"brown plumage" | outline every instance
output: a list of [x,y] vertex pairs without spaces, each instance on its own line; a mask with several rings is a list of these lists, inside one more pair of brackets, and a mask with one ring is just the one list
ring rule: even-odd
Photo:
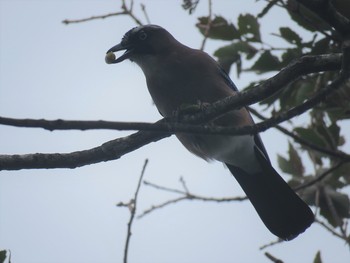
[[[111,63],[118,63],[126,59],[133,61],[139,65],[144,73],[149,91],[160,113],[164,116],[170,116],[184,105],[192,105],[200,103],[211,103],[229,96],[234,96],[238,91],[233,83],[213,58],[204,52],[187,47],[176,40],[171,34],[161,27],[153,25],[148,25],[135,28],[127,32],[120,43],[110,49],[107,53],[126,50],[124,54]],[[183,133],[176,135],[185,147],[194,154],[206,160],[214,159],[225,163],[245,192],[265,225],[275,235],[285,240],[291,240],[311,225],[314,220],[314,215],[310,209],[294,192],[275,170],[271,165],[266,151],[259,136],[244,135],[240,136],[214,135],[203,135]],[[212,121],[212,125],[231,126],[237,126],[252,125],[253,121],[248,111],[243,107],[242,109],[232,111]]]

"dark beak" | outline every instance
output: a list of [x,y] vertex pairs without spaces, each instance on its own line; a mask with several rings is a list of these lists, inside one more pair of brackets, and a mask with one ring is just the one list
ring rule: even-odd
[[118,63],[123,61],[131,56],[133,52],[133,48],[127,45],[123,45],[120,43],[111,48],[106,52],[107,54],[111,52],[118,52],[116,51],[126,50],[123,55],[122,55],[113,61],[110,62],[113,63]]

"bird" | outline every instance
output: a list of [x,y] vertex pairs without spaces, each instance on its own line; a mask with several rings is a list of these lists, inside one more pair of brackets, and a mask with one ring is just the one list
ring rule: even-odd
[[[133,28],[124,34],[120,43],[114,46],[107,51],[105,59],[108,64],[116,64],[128,59],[138,65],[144,73],[149,92],[160,114],[164,117],[172,117],[186,105],[210,104],[231,96],[238,95],[238,89],[216,60],[203,51],[191,48],[179,42],[163,27],[156,25],[149,24]],[[221,135],[176,133],[177,139],[192,153],[207,161],[216,160],[224,163],[238,182],[268,230],[280,239],[288,241],[293,239],[306,230],[314,222],[314,214],[308,205],[297,195],[272,166],[268,155],[259,134],[251,135]],[[230,111],[210,121],[210,124],[226,127],[239,127],[255,124],[246,106],[239,109]],[[121,51],[126,51],[116,59],[115,53]]]

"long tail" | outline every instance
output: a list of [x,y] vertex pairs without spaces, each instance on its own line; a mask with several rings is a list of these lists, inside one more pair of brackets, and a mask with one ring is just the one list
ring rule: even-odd
[[298,196],[280,176],[266,159],[262,158],[259,160],[263,168],[263,172],[255,174],[249,174],[241,169],[228,164],[227,166],[241,186],[267,228],[275,235],[284,240],[292,240],[307,229],[314,222],[314,214],[305,202],[301,200]]

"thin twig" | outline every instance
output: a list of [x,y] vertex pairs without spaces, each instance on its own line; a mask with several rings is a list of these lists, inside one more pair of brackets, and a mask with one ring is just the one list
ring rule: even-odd
[[[294,141],[306,147],[326,154],[330,156],[338,157],[342,158],[346,153],[340,151],[336,151],[328,149],[312,143],[300,137],[294,133],[289,131],[285,128],[279,125],[274,126],[274,128],[275,128],[284,134],[294,139]],[[254,109],[250,107],[248,107],[250,112],[257,117],[262,120],[268,120],[268,118],[264,117],[264,116]]]
[[[113,16],[126,15],[130,16],[135,22],[136,24],[141,25],[142,25],[142,23],[133,13],[133,0],[130,1],[130,7],[128,8],[125,2],[125,0],[122,0],[122,7],[121,5],[122,11],[118,12],[111,13],[102,15],[92,16],[87,18],[79,19],[71,20],[73,19],[66,19],[62,21],[62,23],[67,24],[78,23],[85,22],[93,20],[102,19],[108,18]],[[149,21],[148,17],[146,16],[147,21]],[[143,10],[145,14],[146,15],[145,11]]]
[[189,190],[183,177],[179,177],[181,178],[179,179],[186,193],[189,194]]
[[208,38],[212,25],[212,0],[208,0],[208,19],[207,24],[205,28],[204,37],[201,44],[200,50],[204,50],[205,44]]
[[279,239],[279,238],[275,241],[273,241],[260,247],[259,249],[262,250],[267,248],[271,246],[273,246],[280,243],[284,242],[284,241],[283,239]]
[[151,206],[150,208],[143,211],[137,218],[139,219],[154,211],[155,210],[162,208],[171,204],[175,204],[176,203],[187,199],[187,197],[185,196],[181,196],[183,197],[174,198],[160,204]]
[[70,20],[66,19],[62,21],[62,23],[67,24],[78,23],[85,22],[98,19],[103,19],[114,16],[124,15],[128,14],[124,11],[120,11],[122,12],[117,12],[101,15],[96,16],[92,16],[87,18],[72,20]]
[[275,257],[269,253],[267,252],[265,252],[265,256],[271,260],[272,262],[277,263],[283,263],[283,261]]
[[184,191],[176,189],[174,189],[162,186],[152,183],[153,182],[144,181],[143,183],[148,186],[155,188],[155,189],[164,191],[169,192],[180,194],[185,195],[183,194],[187,194]]
[[316,218],[315,221],[315,222],[319,224],[327,230],[332,234],[337,237],[343,239],[350,246],[349,241],[347,237],[342,235],[343,234],[338,233],[332,228],[325,223],[321,221]]
[[340,161],[335,165],[322,173],[312,180],[309,181],[298,186],[294,188],[293,187],[294,191],[298,191],[306,188],[319,182],[324,179],[324,178],[332,173],[340,167],[346,163],[348,162],[344,161]]
[[147,209],[141,214],[137,218],[141,218],[155,210],[160,209],[169,205],[177,203],[181,201],[187,200],[191,200],[211,202],[223,202],[242,201],[247,200],[247,197],[228,197],[224,198],[208,197],[202,196],[195,194],[191,193],[186,184],[183,178],[181,176],[180,181],[184,190],[185,191],[166,187],[155,184],[150,182],[145,182],[144,180],[144,184],[159,190],[172,193],[180,194],[182,196],[172,199],[171,199],[157,205],[154,205]]
[[325,198],[326,203],[331,213],[331,214],[337,225],[338,226],[339,226],[341,232],[344,238],[346,238],[347,237],[346,232],[347,231],[343,229],[343,225],[342,220],[339,215],[334,205],[334,203],[333,201],[327,193],[323,187],[320,190],[324,192],[322,193]]
[[127,263],[128,254],[128,250],[131,236],[132,234],[131,230],[134,218],[136,213],[137,201],[138,195],[140,190],[141,184],[145,171],[146,167],[148,163],[148,159],[146,159],[144,163],[140,177],[138,183],[134,197],[130,202],[131,211],[130,212],[130,218],[127,226],[127,236],[125,244],[124,253],[124,258],[123,262],[126,263]]
[[143,4],[141,4],[141,10],[143,11],[147,24],[151,24],[151,22],[149,18],[148,14],[146,10],[146,6]]
[[127,15],[128,15],[134,20],[136,24],[140,25],[140,26],[144,24],[134,15],[133,11],[133,7],[134,1],[132,0],[130,0],[130,5],[128,9],[125,2],[125,0],[122,0],[122,8],[126,14]]

